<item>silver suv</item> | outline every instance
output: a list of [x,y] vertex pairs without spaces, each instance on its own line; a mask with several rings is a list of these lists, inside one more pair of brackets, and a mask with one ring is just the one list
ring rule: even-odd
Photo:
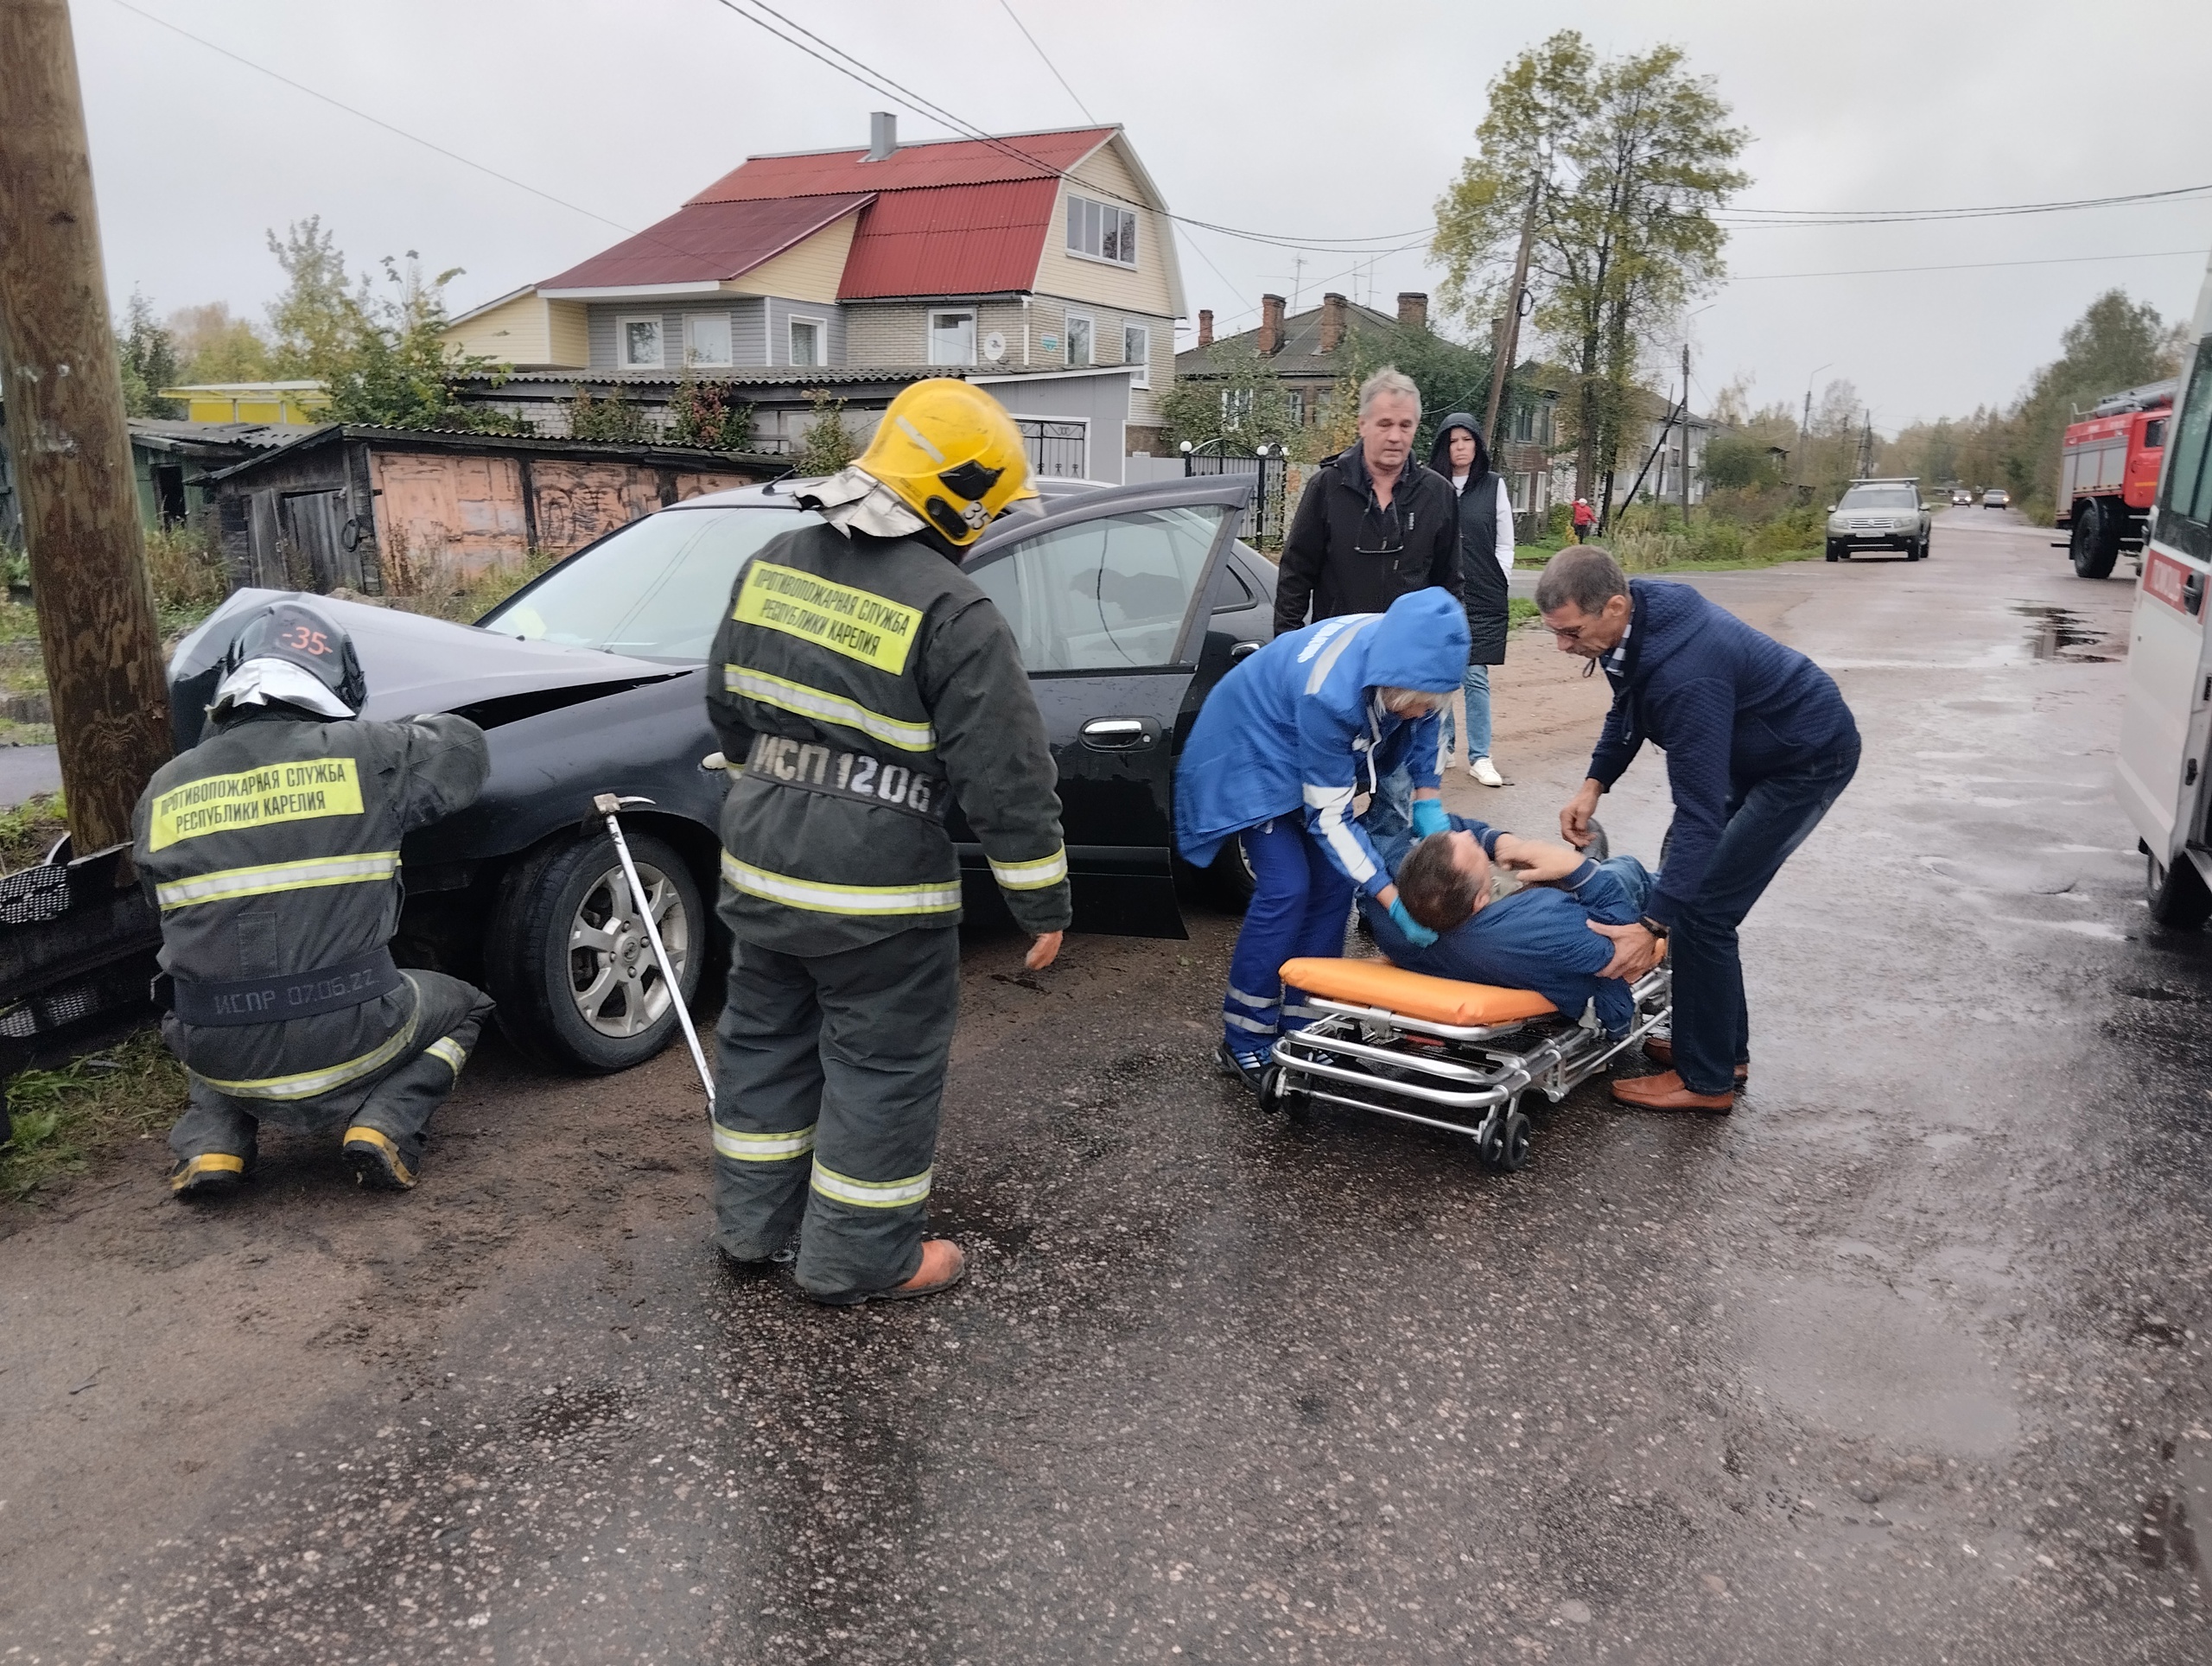
[[1838,503],[1832,506],[1826,526],[1825,557],[1829,563],[1849,558],[1854,552],[1868,550],[1901,550],[1908,561],[1923,560],[1929,554],[1932,518],[1920,499],[1917,477],[1854,480]]

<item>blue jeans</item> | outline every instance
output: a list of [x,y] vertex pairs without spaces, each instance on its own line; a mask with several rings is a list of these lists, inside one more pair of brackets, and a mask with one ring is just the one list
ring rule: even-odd
[[1748,1060],[1748,1021],[1737,929],[1789,856],[1803,843],[1852,779],[1860,759],[1857,738],[1796,768],[1732,788],[1726,824],[1713,852],[1706,879],[1694,902],[1681,912],[1669,940],[1669,959],[1673,970],[1673,1045],[1675,1066],[1686,1087],[1700,1095],[1733,1091],[1733,1067]]
[[1304,1006],[1302,992],[1283,987],[1279,968],[1294,957],[1336,957],[1342,954],[1354,887],[1306,830],[1303,814],[1293,811],[1240,834],[1256,884],[1233,952],[1223,1008],[1224,1040],[1233,1052],[1248,1054],[1270,1048],[1279,1033],[1304,1028],[1314,1017]]
[[[1492,732],[1489,664],[1470,662],[1462,677],[1467,725],[1466,763],[1491,755]],[[1456,728],[1452,710],[1446,705],[1442,715],[1442,750],[1447,760],[1455,745]]]

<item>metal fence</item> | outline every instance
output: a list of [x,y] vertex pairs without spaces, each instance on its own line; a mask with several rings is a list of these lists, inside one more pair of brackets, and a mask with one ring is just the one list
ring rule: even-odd
[[1184,455],[1185,477],[1246,474],[1258,477],[1254,499],[1246,511],[1237,535],[1250,542],[1272,549],[1279,547],[1287,530],[1287,459],[1278,454],[1268,456],[1191,453]]

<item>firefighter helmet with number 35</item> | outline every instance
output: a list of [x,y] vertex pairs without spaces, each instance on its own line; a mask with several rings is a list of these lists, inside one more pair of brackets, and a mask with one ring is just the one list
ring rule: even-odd
[[1035,499],[1023,437],[1003,407],[986,391],[958,379],[932,378],[911,385],[892,400],[856,467],[882,484],[955,546],[968,546],[995,519],[1017,501]]
[[248,620],[236,639],[225,661],[225,677],[251,659],[279,659],[307,671],[357,715],[367,697],[365,680],[351,637],[324,613],[298,601],[276,602]]

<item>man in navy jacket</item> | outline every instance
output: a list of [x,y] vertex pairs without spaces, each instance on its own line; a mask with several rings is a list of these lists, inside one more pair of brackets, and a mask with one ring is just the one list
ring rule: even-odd
[[1657,961],[1662,939],[1669,939],[1675,1005],[1672,1043],[1646,1042],[1646,1051],[1670,1070],[1612,1084],[1615,1100],[1643,1110],[1728,1110],[1748,1066],[1748,1019],[1736,931],[1785,860],[1812,831],[1856,771],[1861,746],[1854,719],[1832,678],[1808,658],[1751,627],[1684,584],[1626,579],[1610,552],[1588,545],[1554,556],[1538,582],[1536,605],[1560,650],[1591,659],[1605,671],[1615,696],[1582,788],[1560,812],[1561,834],[1579,849],[1589,843],[1591,815],[1647,740],[1665,751],[1675,816],[1642,922],[1605,930],[1618,945],[1611,973],[1633,980]]
[[[1455,814],[1449,830],[1415,842],[1394,870],[1404,906],[1419,924],[1439,934],[1433,944],[1414,944],[1385,911],[1364,897],[1361,903],[1377,945],[1395,965],[1421,974],[1538,992],[1568,1016],[1579,1017],[1591,1002],[1607,1033],[1618,1040],[1634,1022],[1634,998],[1629,982],[1603,975],[1616,954],[1612,938],[1591,929],[1591,921],[1625,926],[1641,919],[1652,881],[1632,856],[1597,862],[1554,845],[1537,843]],[[1517,869],[1525,885],[1504,897],[1493,897],[1494,866]]]

